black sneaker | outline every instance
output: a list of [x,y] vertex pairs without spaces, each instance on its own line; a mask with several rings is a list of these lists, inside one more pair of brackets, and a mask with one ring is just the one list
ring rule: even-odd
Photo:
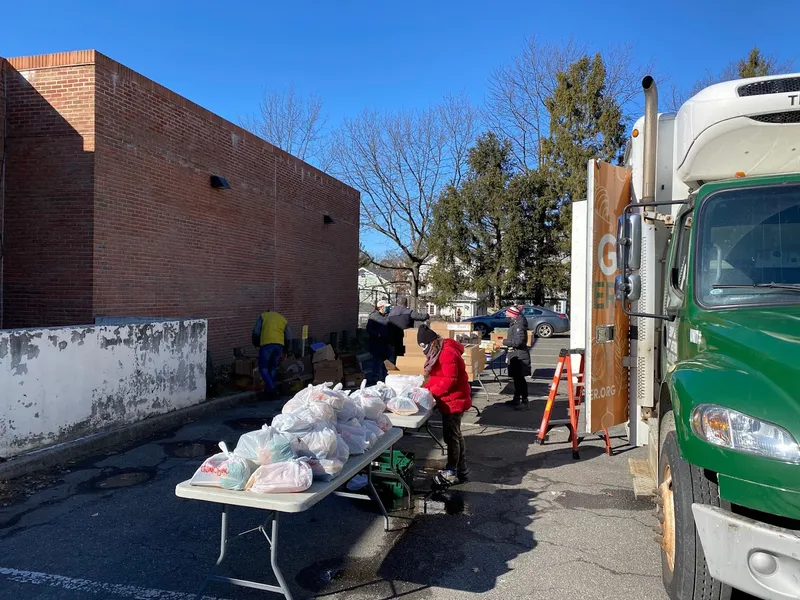
[[455,471],[442,470],[433,479],[434,483],[438,486],[443,487],[448,487],[455,484],[458,480]]
[[457,475],[457,482],[460,484],[464,484],[469,482],[469,473],[465,473],[463,474]]
[[523,399],[517,406],[516,404],[516,410],[523,411],[529,410],[530,406],[527,399]]
[[520,399],[518,398],[513,398],[513,399],[505,401],[504,405],[505,404],[511,406],[515,406],[515,407],[520,405]]

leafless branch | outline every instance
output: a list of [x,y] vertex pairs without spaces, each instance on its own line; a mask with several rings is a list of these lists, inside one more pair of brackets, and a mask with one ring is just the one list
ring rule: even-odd
[[289,86],[285,91],[264,91],[259,103],[258,113],[240,119],[241,126],[292,155],[313,164],[324,171],[330,167],[330,157],[329,144],[325,134],[328,118],[323,109],[323,100],[314,93],[302,98],[297,95],[293,86]]

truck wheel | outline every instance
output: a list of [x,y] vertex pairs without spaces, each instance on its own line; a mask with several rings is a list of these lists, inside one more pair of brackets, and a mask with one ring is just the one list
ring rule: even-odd
[[662,579],[670,600],[730,600],[732,589],[710,577],[700,541],[696,531],[691,506],[694,502],[719,507],[718,485],[708,479],[703,470],[689,464],[680,457],[675,431],[670,431],[665,438],[659,463],[659,480],[658,499],[662,546]]

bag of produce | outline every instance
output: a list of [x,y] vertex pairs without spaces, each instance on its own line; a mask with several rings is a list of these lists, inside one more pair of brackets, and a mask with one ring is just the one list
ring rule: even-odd
[[290,460],[295,457],[291,446],[292,436],[285,435],[267,424],[259,430],[243,434],[240,438],[234,451],[235,455],[248,460],[258,465],[262,465]]
[[368,433],[358,420],[352,420],[345,423],[341,422],[337,423],[337,431],[347,444],[351,456],[355,455],[362,454],[368,449]]
[[297,437],[305,434],[313,430],[315,423],[308,413],[301,415],[297,413],[289,413],[275,416],[272,421],[271,426],[276,430],[282,433],[291,435],[293,437]]
[[380,438],[384,434],[384,430],[379,427],[375,421],[364,419],[361,424],[364,428],[369,432],[375,435],[376,438]]
[[326,424],[318,424],[309,432],[297,438],[293,444],[293,449],[298,456],[303,456],[318,459],[325,459],[334,457],[337,449],[337,435],[335,430]]
[[410,416],[418,413],[419,408],[414,401],[407,397],[398,397],[391,400],[387,403],[387,408],[393,413],[404,416]]
[[416,387],[410,387],[403,390],[399,395],[401,397],[406,397],[410,399],[423,409],[423,411],[427,411],[433,408],[434,403],[434,399],[430,391],[424,388]]
[[191,480],[190,485],[217,487],[232,490],[240,490],[244,488],[255,467],[253,463],[243,458],[229,452],[225,442],[220,442],[219,446],[222,452],[207,458],[197,470]]
[[418,388],[422,386],[425,377],[421,375],[395,375],[388,375],[385,379],[385,385],[395,390],[396,395],[400,395],[405,389],[410,387],[414,388]]
[[365,388],[358,397],[358,401],[363,410],[365,418],[374,420],[385,411],[386,406],[383,397],[377,386],[369,388]]
[[356,401],[348,397],[344,401],[342,408],[337,411],[337,420],[339,421],[346,422],[355,419],[360,420],[364,419],[365,415],[363,407]]
[[313,479],[312,469],[305,458],[259,466],[247,482],[245,489],[253,493],[292,493],[305,491],[312,485]]
[[392,428],[392,424],[389,418],[385,413],[381,413],[378,418],[374,421],[379,428],[384,432],[388,431]]

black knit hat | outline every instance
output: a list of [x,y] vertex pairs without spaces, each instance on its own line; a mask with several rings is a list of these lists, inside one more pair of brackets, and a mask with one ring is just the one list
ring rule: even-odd
[[419,327],[417,336],[418,344],[422,346],[426,346],[430,344],[437,339],[439,335],[427,326],[423,324]]

